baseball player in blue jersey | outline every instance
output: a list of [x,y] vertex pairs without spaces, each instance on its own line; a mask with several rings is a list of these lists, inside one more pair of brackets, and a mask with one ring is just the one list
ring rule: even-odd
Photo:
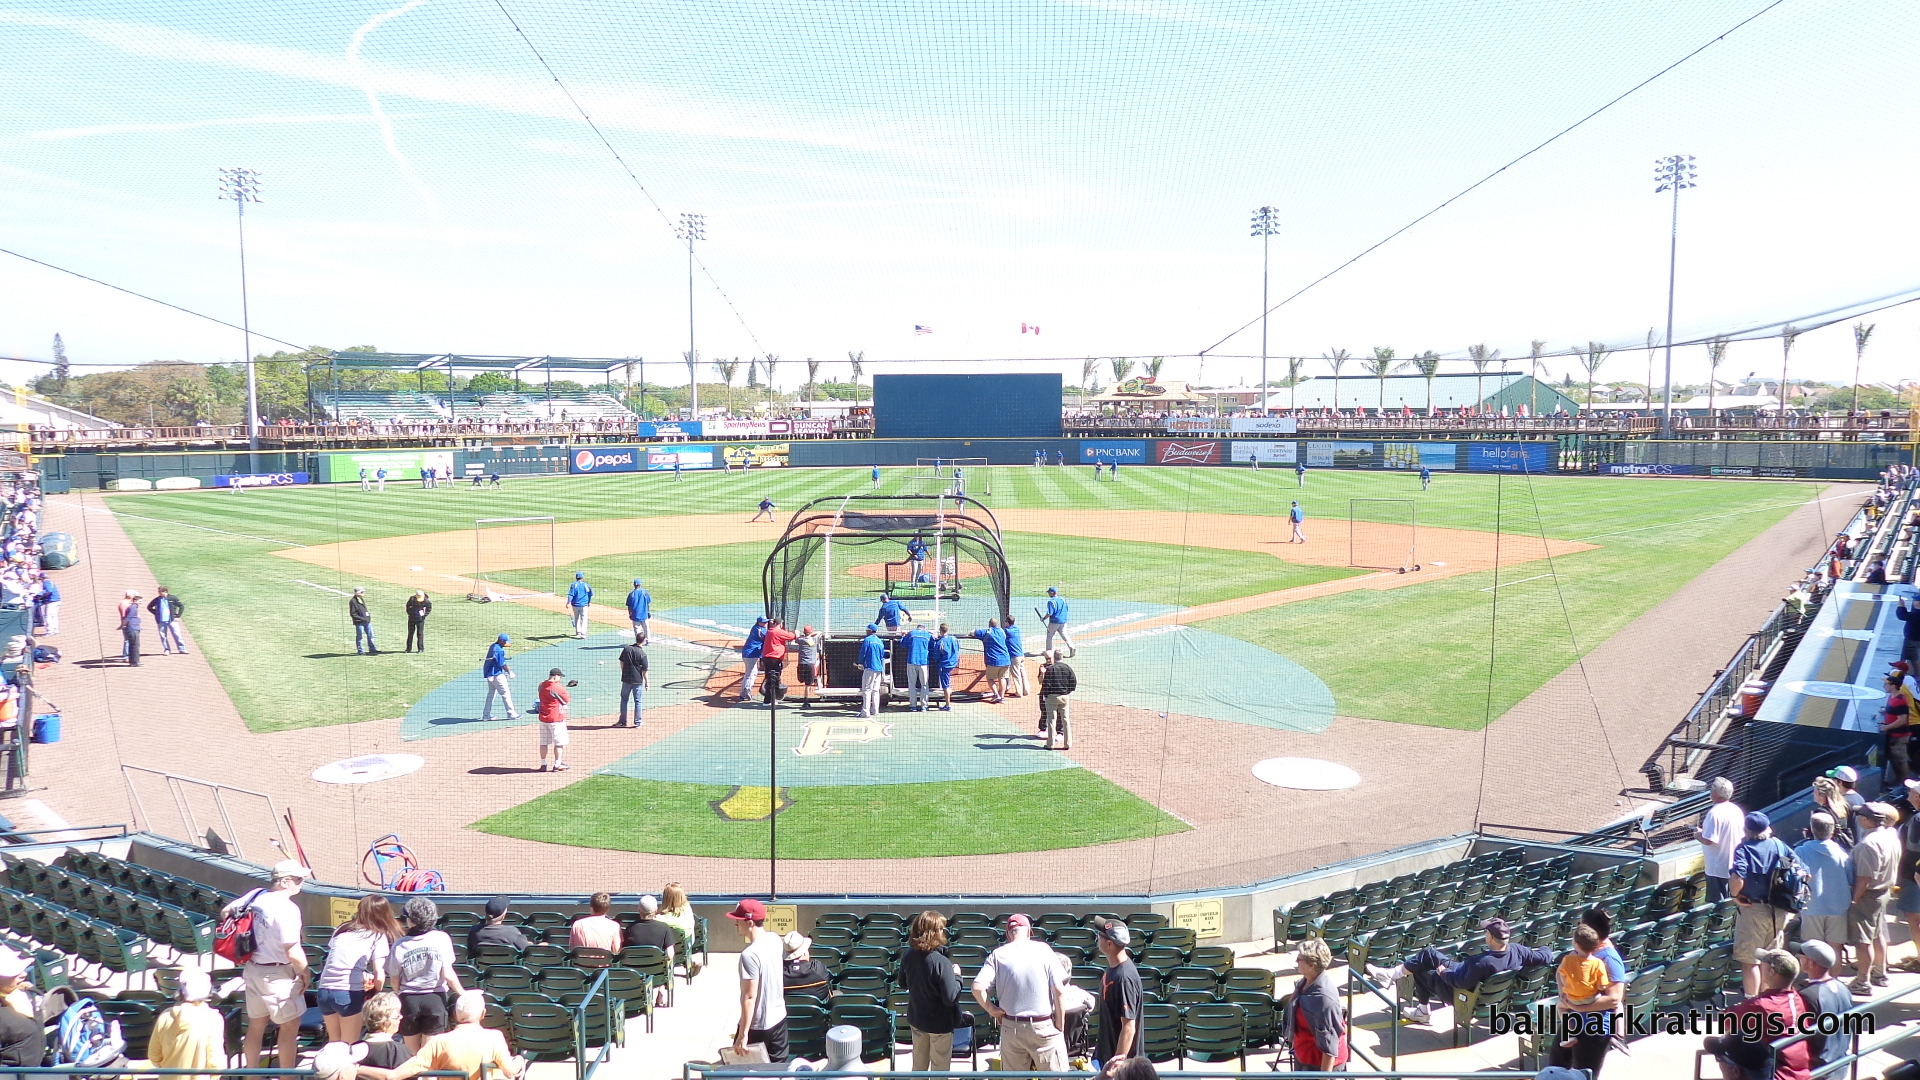
[[974,631],[969,635],[982,643],[988,686],[988,695],[982,699],[988,703],[1000,703],[1006,697],[1006,681],[1010,658],[1005,633],[999,626],[997,619],[990,619],[986,628]]
[[950,632],[948,626],[943,623],[938,626],[938,632],[931,642],[930,653],[936,683],[943,693],[942,711],[952,711],[952,676],[959,664],[959,642]]
[[907,544],[907,551],[911,581],[918,582],[921,576],[924,562],[928,552],[928,548],[923,538],[916,534]]
[[502,632],[488,648],[483,661],[482,676],[487,685],[487,694],[483,708],[482,722],[491,721],[494,701],[497,696],[504,702],[507,719],[517,719],[519,714],[515,710],[511,693],[511,681],[514,676],[507,660],[506,647],[510,642],[509,636]]
[[881,474],[879,466],[876,464],[871,467],[870,473],[872,486],[877,490],[880,483]]
[[750,519],[750,523],[757,522],[763,518],[772,523],[775,504],[770,497],[763,497],[758,506],[758,511],[754,517]]
[[768,621],[765,617],[759,617],[749,631],[740,648],[743,665],[740,689],[738,700],[743,703],[751,700],[754,677],[760,667]]
[[632,630],[643,635],[650,636],[649,622],[652,599],[650,592],[644,587],[641,579],[635,578],[632,582],[633,587],[626,599]]
[[1057,588],[1049,587],[1047,591],[1048,598],[1044,607],[1043,616],[1046,626],[1046,636],[1042,651],[1055,651],[1054,640],[1057,635],[1068,647],[1067,657],[1077,653],[1077,647],[1067,632],[1068,615],[1069,609],[1067,601],[1059,595]]
[[907,665],[910,712],[926,711],[928,699],[929,667],[931,656],[932,637],[922,625],[916,623],[910,631],[902,637],[901,642],[907,649]]
[[1420,470],[1421,487],[1423,491],[1430,489],[1432,477],[1431,469],[1423,465]]
[[898,634],[902,622],[911,620],[912,615],[900,602],[891,598],[889,594],[882,592],[880,605],[875,622],[884,625],[888,634]]
[[577,640],[587,637],[588,615],[593,593],[589,584],[585,581],[583,572],[576,571],[566,596],[566,601],[571,614],[573,632],[572,636]]
[[869,624],[859,647],[859,662],[861,670],[861,687],[862,701],[859,717],[870,717],[878,715],[881,709],[883,700],[883,683],[886,665],[886,647],[884,641],[879,637],[877,624]]

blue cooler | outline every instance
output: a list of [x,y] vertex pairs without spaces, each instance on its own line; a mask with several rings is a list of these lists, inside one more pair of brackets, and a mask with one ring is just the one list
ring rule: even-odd
[[37,715],[33,720],[31,730],[31,743],[46,744],[58,743],[61,739],[61,713]]

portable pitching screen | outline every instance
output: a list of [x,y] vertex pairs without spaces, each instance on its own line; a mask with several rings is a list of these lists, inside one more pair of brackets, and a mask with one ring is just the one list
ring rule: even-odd
[[943,492],[962,496],[971,491],[990,496],[992,474],[987,457],[961,457],[956,458],[917,458],[913,472],[908,476],[908,485],[917,494],[937,494]]
[[1398,571],[1404,573],[1420,569],[1417,544],[1417,506],[1411,499],[1349,499],[1349,565],[1355,567]]
[[[537,595],[558,595],[557,526],[554,516],[475,519],[474,524],[474,571],[467,599],[478,602],[508,600]],[[545,567],[548,571],[548,588],[544,593],[530,591],[522,585],[509,585],[501,578],[505,572],[535,570]]]

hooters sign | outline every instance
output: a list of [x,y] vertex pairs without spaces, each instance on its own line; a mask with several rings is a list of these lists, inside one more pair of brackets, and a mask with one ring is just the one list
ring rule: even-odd
[[1217,441],[1184,441],[1166,440],[1155,443],[1155,462],[1162,465],[1214,465],[1220,463],[1222,456],[1222,443]]

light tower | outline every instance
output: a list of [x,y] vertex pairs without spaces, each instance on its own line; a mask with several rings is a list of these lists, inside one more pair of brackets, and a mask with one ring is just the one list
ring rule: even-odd
[[258,450],[259,420],[256,369],[251,343],[244,242],[244,225],[245,207],[249,202],[260,203],[260,173],[252,168],[219,168],[219,198],[236,202],[244,351],[247,397],[246,418],[249,450]]
[[1656,193],[1672,192],[1672,211],[1670,241],[1670,263],[1664,369],[1664,404],[1660,427],[1662,438],[1671,438],[1672,379],[1671,356],[1673,336],[1675,286],[1677,263],[1677,221],[1680,192],[1696,186],[1693,155],[1673,155],[1656,160]]
[[697,356],[695,343],[694,274],[694,241],[705,239],[704,228],[704,215],[682,212],[680,224],[676,228],[676,235],[686,243],[688,258],[688,301],[689,347],[687,356],[690,378],[690,420],[697,420],[699,415]]
[[1278,232],[1277,210],[1270,206],[1263,206],[1254,211],[1251,220],[1251,235],[1262,239],[1263,260],[1261,325],[1262,329],[1261,384],[1261,409],[1264,416],[1268,410],[1268,313],[1269,263],[1270,237]]

